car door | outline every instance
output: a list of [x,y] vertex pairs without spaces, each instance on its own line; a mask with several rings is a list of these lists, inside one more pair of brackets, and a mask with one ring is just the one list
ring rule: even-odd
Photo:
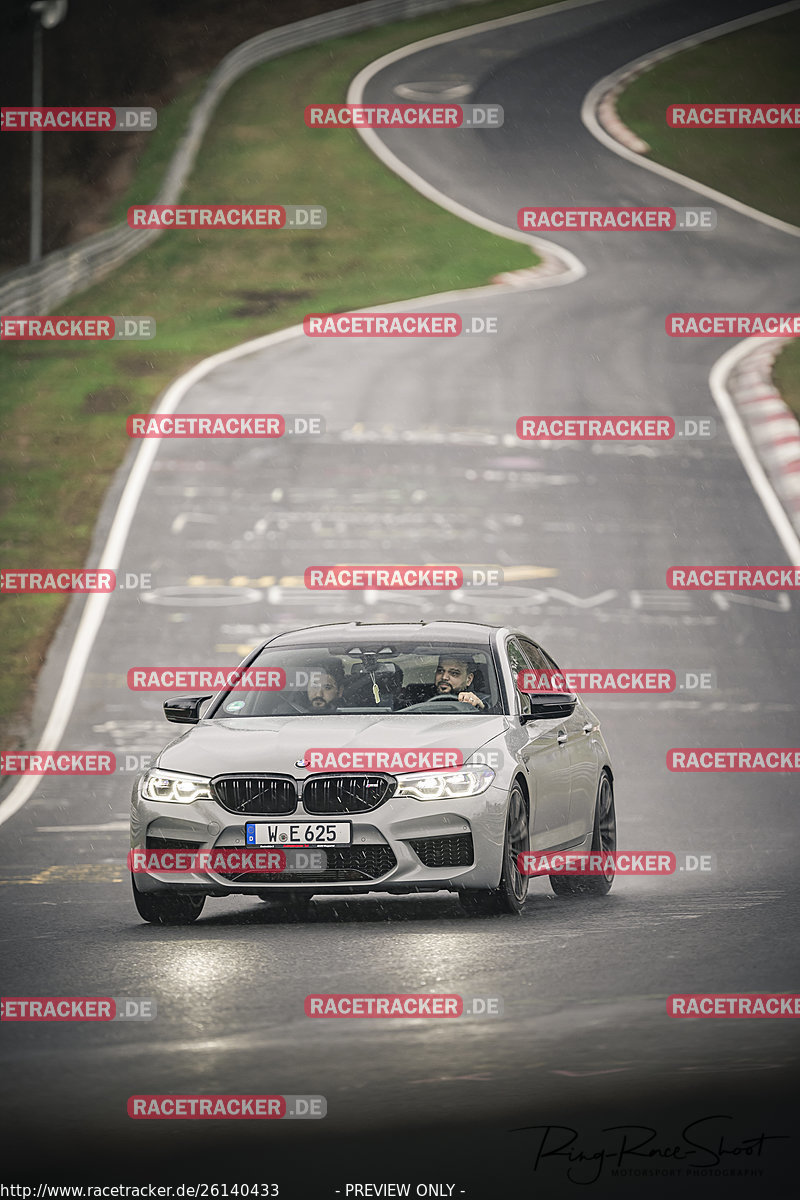
[[[569,839],[584,838],[592,828],[597,786],[597,760],[593,736],[595,725],[592,715],[579,699],[573,714],[563,722],[570,773]],[[520,644],[531,666],[538,671],[545,671],[550,677],[553,673],[563,674],[552,658],[539,646],[528,639],[520,638]]]
[[[569,841],[570,772],[565,724],[562,719],[550,719],[521,722],[518,727],[519,745],[517,749],[525,770],[532,810],[531,831],[531,850],[559,848]],[[527,670],[530,666],[516,638],[510,636],[506,643],[506,651],[514,683],[512,702],[517,718],[530,712],[530,697],[519,691],[516,683],[519,671]]]

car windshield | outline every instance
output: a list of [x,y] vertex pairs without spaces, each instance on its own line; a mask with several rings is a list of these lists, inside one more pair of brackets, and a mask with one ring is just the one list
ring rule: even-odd
[[[490,649],[486,643],[449,645],[422,641],[397,644],[362,639],[357,642],[332,641],[322,645],[267,646],[249,666],[241,688],[227,693],[213,715],[216,719],[260,716],[341,715],[389,713],[465,715],[501,711],[500,694]],[[265,682],[276,690],[254,690]],[[480,701],[458,701],[464,693]]]

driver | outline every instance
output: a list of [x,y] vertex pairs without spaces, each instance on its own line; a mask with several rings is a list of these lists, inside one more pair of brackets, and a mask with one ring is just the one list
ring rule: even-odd
[[470,689],[475,673],[475,664],[469,659],[462,658],[457,655],[444,653],[440,655],[433,682],[430,686],[430,696],[423,698],[422,702],[437,695],[449,695],[461,702],[468,703],[480,711],[487,709],[490,698],[489,693],[476,693]]
[[343,693],[345,676],[343,665],[339,659],[330,658],[321,661],[309,670],[310,677],[306,692],[306,699],[311,712],[323,714],[336,712]]

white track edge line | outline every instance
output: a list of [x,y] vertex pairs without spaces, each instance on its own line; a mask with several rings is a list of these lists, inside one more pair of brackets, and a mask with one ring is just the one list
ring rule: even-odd
[[725,423],[729,435],[757,494],[792,564],[800,568],[800,540],[756,453],[726,385],[727,377],[740,360],[754,350],[769,343],[771,338],[748,338],[727,351],[714,363],[709,376],[709,386],[718,409]]
[[[565,263],[567,270],[560,275],[534,280],[522,287],[527,288],[559,286],[577,281],[587,274],[586,268],[576,255],[555,243],[528,234],[485,217],[461,204],[437,189],[390,151],[372,129],[359,127],[356,131],[374,155],[389,169],[420,194],[464,221],[502,238],[526,244],[545,257],[549,254]],[[546,6],[528,13],[516,14],[430,37],[397,49],[367,65],[351,80],[346,99],[347,104],[361,104],[366,83],[388,66],[425,49],[500,27],[549,16],[562,11],[602,2],[602,0],[564,0],[564,2]]]

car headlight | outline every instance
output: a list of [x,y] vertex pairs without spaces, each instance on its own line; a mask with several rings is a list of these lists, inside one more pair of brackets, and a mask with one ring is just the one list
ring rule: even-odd
[[423,774],[401,777],[399,786],[395,796],[411,797],[421,801],[430,800],[457,799],[478,795],[487,789],[495,777],[495,772],[487,766],[468,767],[456,772]]
[[154,768],[148,771],[141,783],[140,790],[143,798],[155,801],[181,803],[190,803],[196,800],[212,799],[209,779],[168,770]]

